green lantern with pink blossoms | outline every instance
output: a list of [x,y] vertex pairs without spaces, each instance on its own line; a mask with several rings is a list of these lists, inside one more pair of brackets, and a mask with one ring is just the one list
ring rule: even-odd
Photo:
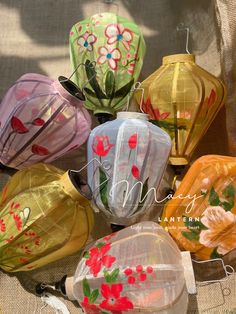
[[93,111],[100,121],[103,122],[120,110],[127,104],[127,97],[138,78],[141,70],[145,53],[145,43],[141,32],[137,25],[130,21],[113,13],[103,13],[92,16],[87,19],[77,23],[72,28],[70,34],[70,50],[72,66],[75,72],[75,80],[77,84],[83,91],[86,97],[85,107]]

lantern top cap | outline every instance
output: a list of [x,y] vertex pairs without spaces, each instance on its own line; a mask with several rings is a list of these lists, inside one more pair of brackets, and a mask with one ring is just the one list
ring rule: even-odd
[[149,115],[144,113],[136,112],[129,112],[123,111],[125,112],[118,112],[117,114],[117,118],[120,119],[137,119],[144,120],[148,121],[149,119]]
[[192,54],[174,54],[176,55],[171,55],[163,57],[162,62],[163,65],[174,63],[181,62],[195,62],[195,56]]

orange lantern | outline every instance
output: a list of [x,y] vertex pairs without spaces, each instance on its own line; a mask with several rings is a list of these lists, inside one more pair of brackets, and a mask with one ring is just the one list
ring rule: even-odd
[[136,92],[136,100],[140,103],[144,112],[149,114],[154,123],[169,133],[172,139],[172,149],[170,159],[171,165],[184,165],[188,164],[191,155],[198,143],[209,127],[221,107],[224,103],[226,95],[226,89],[223,83],[211,74],[195,64],[195,56],[190,54],[178,54],[164,57],[162,66],[145,80],[143,81],[142,86],[144,90],[144,98],[142,101],[141,92]]
[[209,155],[200,158],[191,166],[174,195],[172,200],[168,202],[165,208],[165,212],[161,220],[181,249],[191,251],[197,259],[202,259],[219,258],[236,248],[236,157]]

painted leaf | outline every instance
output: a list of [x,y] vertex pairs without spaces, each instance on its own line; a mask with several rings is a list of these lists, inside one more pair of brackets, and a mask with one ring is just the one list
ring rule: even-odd
[[96,247],[99,249],[105,245],[106,244],[102,242],[98,242],[95,246]]
[[114,98],[118,98],[120,97],[124,98],[130,91],[134,83],[134,79],[132,79],[132,80],[118,90],[114,93]]
[[234,198],[235,196],[235,189],[233,185],[228,185],[223,191],[223,195],[228,198]]
[[209,200],[209,202],[211,206],[218,206],[220,204],[220,200],[218,195],[215,190],[213,186],[210,191]]
[[199,234],[191,231],[192,232],[188,232],[182,231],[182,235],[186,238],[191,241],[194,240],[198,241],[199,239]]
[[96,301],[99,295],[99,291],[100,290],[96,289],[94,290],[93,290],[89,297],[89,303],[92,304]]
[[90,297],[90,292],[91,294],[90,290],[90,287],[87,279],[85,277],[82,282],[83,286],[83,292],[85,296]]
[[90,89],[85,87],[84,90],[86,94],[89,94],[87,95],[94,97],[92,98],[97,98],[97,95]]
[[110,274],[110,278],[112,284],[113,283],[117,280],[119,273],[119,268],[116,268],[118,269],[114,269]]
[[85,65],[86,72],[88,80],[90,84],[97,96],[97,98],[101,99],[105,99],[107,98],[105,94],[104,94],[99,85],[96,78],[96,71],[94,66],[93,63],[88,60],[86,60]]
[[141,198],[140,203],[143,203],[145,201],[147,192],[148,192],[148,182],[149,178],[147,178],[144,183],[142,189]]
[[85,253],[84,251],[83,257],[87,259],[91,258],[90,257],[90,255],[88,251],[86,251]]
[[110,273],[106,271],[104,272],[104,276],[107,283],[113,283],[117,280],[119,273],[119,268],[114,269],[111,273]]
[[108,98],[112,98],[114,97],[115,87],[115,77],[113,72],[112,71],[108,71],[106,75],[105,86],[105,88],[106,94]]
[[231,210],[234,206],[234,202],[228,202],[224,201],[226,202],[220,202],[220,204],[224,209],[226,211],[231,211]]
[[210,257],[211,259],[220,258],[224,255],[222,255],[217,252],[217,247],[215,248],[214,249],[211,254]]
[[108,208],[108,197],[107,199],[108,191],[108,180],[105,173],[101,167],[99,167],[100,181],[100,194],[101,200],[105,208]]

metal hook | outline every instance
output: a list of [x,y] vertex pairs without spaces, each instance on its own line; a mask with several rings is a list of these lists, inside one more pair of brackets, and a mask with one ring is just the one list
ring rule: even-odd
[[77,66],[70,76],[68,77],[70,78],[66,78],[63,80],[61,80],[61,84],[62,83],[69,81],[78,69],[81,65],[85,65],[82,63],[78,65]]
[[131,89],[129,93],[128,94],[127,99],[127,103],[125,111],[128,111],[130,103],[130,93],[131,95],[134,91],[135,89],[135,85],[137,84],[134,84]]
[[185,49],[188,54],[191,54],[189,50],[189,42],[190,28],[185,26],[183,23],[181,23],[177,26],[176,30],[177,28],[177,31],[186,31],[186,42]]
[[142,108],[143,101],[144,97],[144,88],[141,87],[141,82],[136,82],[133,86],[129,94],[128,93],[127,103],[126,110],[124,111],[128,111],[130,102],[130,94],[134,93],[136,91],[140,90],[142,94],[141,95],[140,103],[139,104],[140,110],[143,114],[144,112]]

